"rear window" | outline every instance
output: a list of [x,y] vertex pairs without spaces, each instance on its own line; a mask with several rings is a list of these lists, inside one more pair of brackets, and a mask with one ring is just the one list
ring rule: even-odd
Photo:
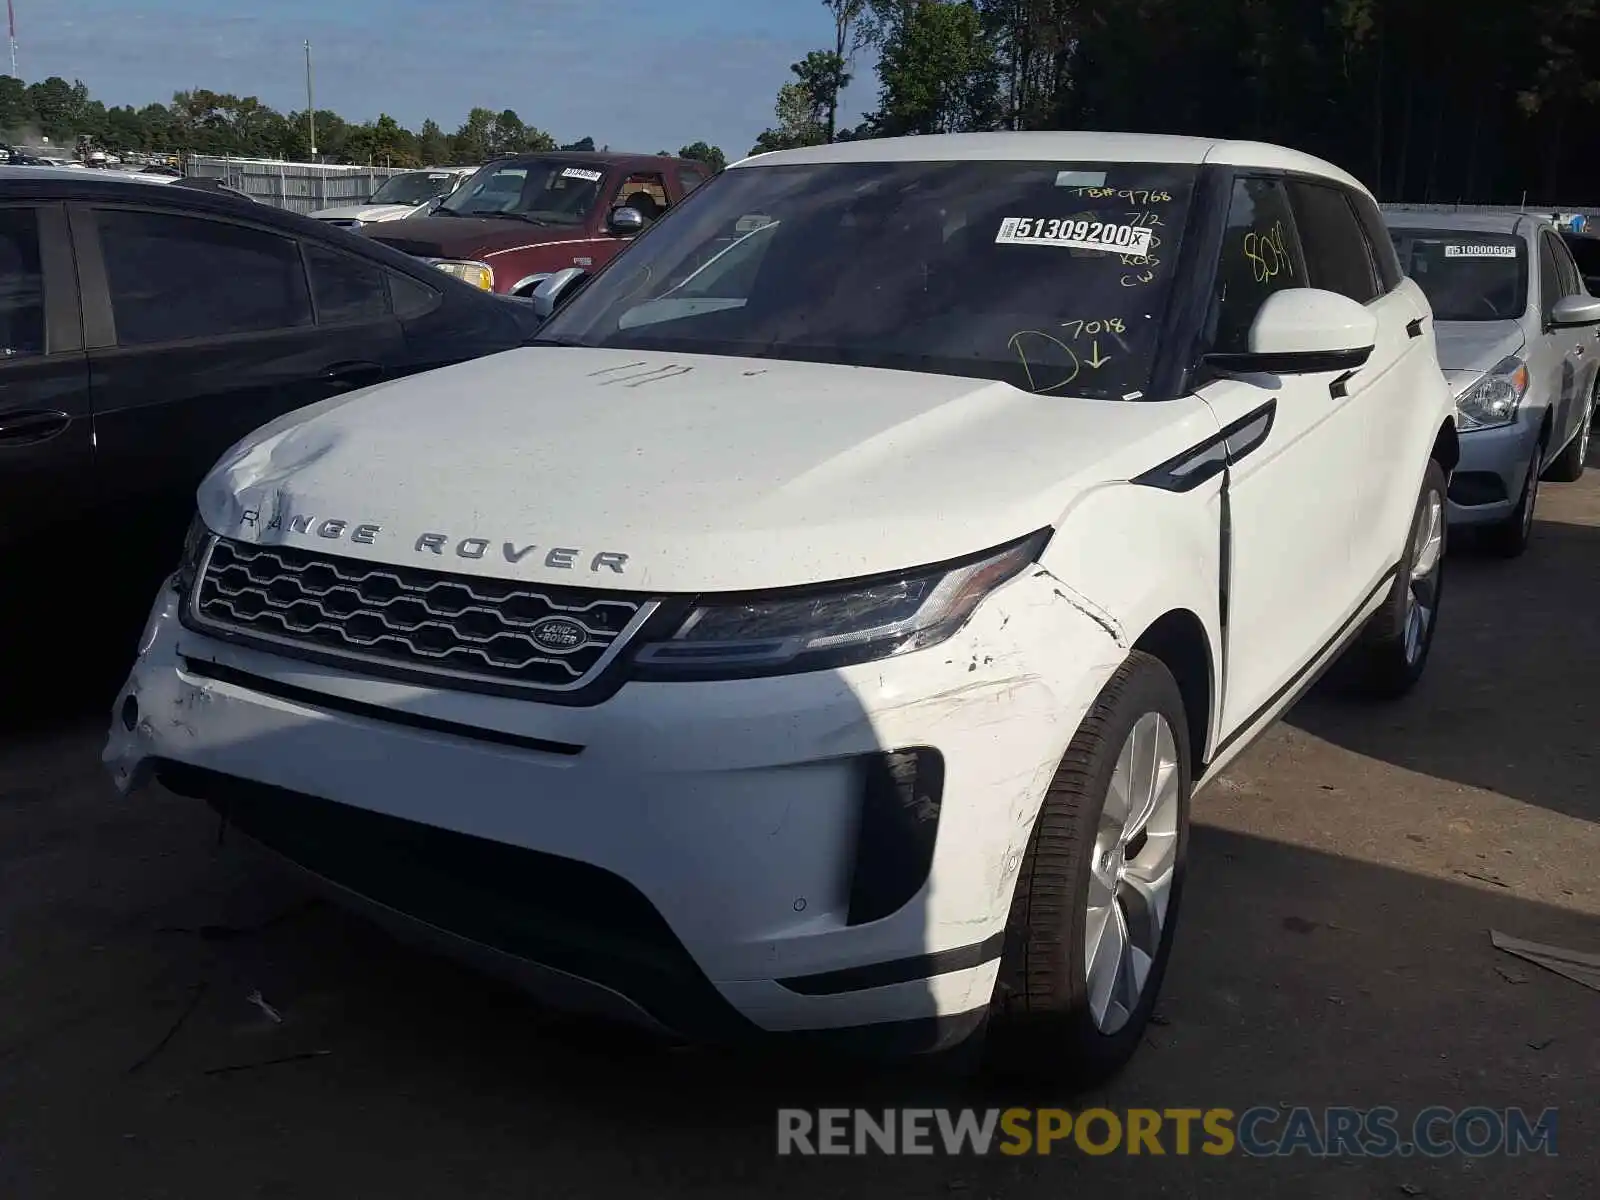
[[1429,300],[1436,320],[1463,322],[1520,319],[1527,307],[1529,269],[1526,242],[1515,235],[1459,230],[1391,228],[1391,236],[1403,269],[1416,281]]

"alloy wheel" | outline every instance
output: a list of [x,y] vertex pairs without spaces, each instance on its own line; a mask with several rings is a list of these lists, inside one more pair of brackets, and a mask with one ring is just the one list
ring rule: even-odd
[[1419,508],[1414,525],[1412,544],[1412,566],[1407,594],[1404,630],[1404,646],[1407,663],[1415,663],[1424,650],[1436,614],[1445,544],[1445,522],[1443,496],[1430,490]]
[[1177,863],[1181,776],[1173,730],[1164,716],[1150,711],[1135,722],[1118,755],[1098,827],[1089,874],[1085,942],[1085,970],[1091,1016],[1102,1034],[1116,1034],[1128,1021],[1142,997],[1162,941]]

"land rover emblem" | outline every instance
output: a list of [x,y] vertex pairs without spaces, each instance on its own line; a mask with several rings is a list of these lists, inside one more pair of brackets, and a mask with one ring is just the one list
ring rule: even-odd
[[529,634],[532,641],[541,649],[554,654],[568,654],[581,648],[588,642],[588,633],[584,627],[570,620],[562,618],[547,618],[534,625]]

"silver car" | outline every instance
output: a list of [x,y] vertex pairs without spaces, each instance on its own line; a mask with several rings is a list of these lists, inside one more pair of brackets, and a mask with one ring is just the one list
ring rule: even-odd
[[1444,214],[1389,211],[1384,214],[1404,269],[1418,282],[1433,307],[1439,361],[1456,397],[1461,458],[1451,482],[1449,516],[1453,524],[1481,526],[1489,546],[1508,556],[1520,555],[1529,542],[1540,478],[1570,483],[1583,474],[1600,370],[1600,300],[1590,295],[1570,252],[1549,218],[1528,214]]

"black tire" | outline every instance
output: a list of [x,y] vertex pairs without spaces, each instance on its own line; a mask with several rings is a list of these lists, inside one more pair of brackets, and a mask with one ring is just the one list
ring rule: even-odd
[[1545,473],[1545,478],[1553,482],[1567,483],[1580,481],[1585,470],[1592,420],[1592,409],[1585,412],[1581,426],[1563,450],[1551,463]]
[[[1187,855],[1191,775],[1188,727],[1181,693],[1164,663],[1137,650],[1131,653],[1100,694],[1063,757],[1038,815],[1014,892],[999,975],[987,1029],[986,1065],[991,1075],[1082,1088],[1094,1086],[1119,1071],[1138,1049],[1162,985],[1178,917]],[[1177,751],[1178,787],[1175,856],[1165,918],[1141,996],[1121,1028],[1107,1035],[1097,1025],[1090,1009],[1085,953],[1090,862],[1110,782],[1126,739],[1141,717],[1158,713],[1169,725]]]
[[1491,553],[1499,557],[1510,559],[1520,557],[1528,548],[1533,530],[1533,517],[1538,495],[1540,478],[1544,471],[1543,444],[1535,446],[1518,505],[1510,515],[1502,521],[1483,530],[1482,545]]
[[1448,487],[1445,474],[1438,462],[1430,461],[1420,490],[1397,575],[1383,606],[1370,618],[1359,639],[1342,661],[1338,675],[1346,690],[1369,699],[1397,699],[1412,690],[1426,667],[1438,624],[1448,545],[1448,522],[1441,519],[1441,541],[1432,580],[1423,584],[1430,590],[1431,614],[1415,652],[1407,648],[1407,627],[1411,594],[1420,584],[1412,578],[1421,548],[1417,533],[1420,520],[1431,496],[1436,497],[1443,515]]

